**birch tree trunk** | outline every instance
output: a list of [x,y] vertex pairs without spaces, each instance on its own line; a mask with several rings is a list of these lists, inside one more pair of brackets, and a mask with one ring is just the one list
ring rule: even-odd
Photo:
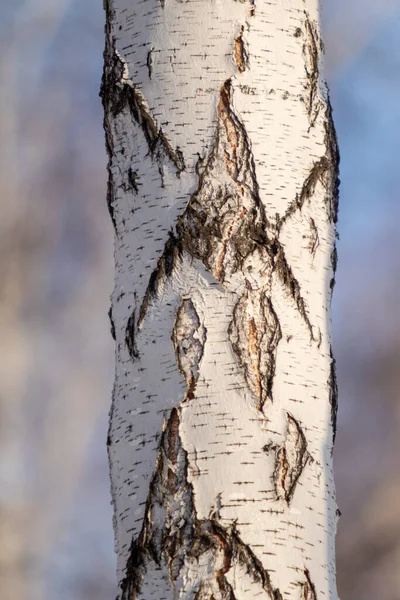
[[337,513],[331,464],[338,396],[331,347],[330,306],[336,260],[335,241],[338,195],[338,149],[322,67],[323,54],[317,0],[105,0],[107,22],[104,78],[102,88],[109,159],[108,203],[115,230],[116,281],[110,313],[116,344],[116,372],[108,444],[111,472],[120,599],[161,600],[309,600],[336,599],[334,544]]

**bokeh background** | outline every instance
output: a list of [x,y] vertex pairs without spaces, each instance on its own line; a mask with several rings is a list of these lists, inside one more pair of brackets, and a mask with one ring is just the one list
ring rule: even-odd
[[[0,600],[111,600],[115,594],[113,538],[105,439],[113,376],[113,348],[107,316],[113,277],[112,229],[105,202],[106,166],[101,105],[98,95],[102,66],[104,16],[101,0],[0,0],[0,326]],[[337,539],[339,592],[342,600],[400,600],[400,143],[400,0],[326,0],[323,14],[327,55],[327,71],[342,155],[341,178],[339,265],[334,301],[334,348],[337,360],[340,391],[339,427],[335,457],[338,500],[342,512]]]

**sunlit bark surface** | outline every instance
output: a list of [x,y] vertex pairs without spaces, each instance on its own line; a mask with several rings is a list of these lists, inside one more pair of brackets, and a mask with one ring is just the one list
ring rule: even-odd
[[121,600],[223,600],[336,599],[334,545],[337,516],[332,470],[332,453],[337,405],[335,370],[331,349],[330,306],[336,261],[335,228],[337,217],[338,153],[328,96],[322,73],[322,46],[316,0],[234,1],[108,0],[104,80],[102,90],[109,161],[108,203],[115,230],[116,279],[110,314],[116,345],[116,374],[108,443],[115,514],[115,535]]

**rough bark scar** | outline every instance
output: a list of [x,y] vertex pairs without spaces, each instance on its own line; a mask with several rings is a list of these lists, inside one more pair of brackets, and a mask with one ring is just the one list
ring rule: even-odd
[[254,292],[250,289],[241,297],[234,308],[233,319],[228,329],[231,343],[240,365],[243,369],[246,381],[250,389],[257,398],[257,409],[262,410],[266,400],[273,401],[272,389],[276,366],[276,360],[277,348],[282,336],[279,322],[271,301],[265,292]]
[[275,469],[273,477],[275,485],[276,495],[278,499],[283,500],[289,505],[294,494],[297,483],[309,458],[307,450],[307,444],[305,436],[298,422],[287,412],[287,430],[286,439],[283,445],[277,450],[276,455]]
[[249,66],[249,57],[245,42],[243,37],[244,31],[244,26],[242,25],[239,35],[235,39],[235,44],[234,51],[235,61],[239,72],[241,73],[245,71]]
[[184,377],[187,384],[187,392],[184,400],[193,400],[199,373],[200,363],[203,356],[206,339],[206,331],[201,321],[194,305],[191,299],[184,299],[177,312],[175,323],[172,335],[172,339],[177,358],[178,368]]
[[[272,600],[281,599],[280,591],[272,587],[269,575],[251,549],[241,539],[235,525],[224,527],[215,519],[198,520],[196,512],[193,489],[188,480],[188,458],[179,436],[180,414],[178,409],[173,409],[162,433],[156,467],[149,489],[143,525],[138,538],[132,541],[130,552],[126,567],[126,575],[121,584],[121,600],[131,600],[137,597],[145,581],[147,568],[152,562],[159,566],[168,566],[171,588],[179,577],[186,564],[190,564],[192,580],[193,600],[208,600],[214,596],[215,600],[236,600],[232,587],[226,579],[226,573],[237,565],[243,566],[249,578],[260,584]],[[208,568],[197,572],[195,567],[201,556],[202,562],[208,561]]]
[[301,584],[302,590],[301,600],[317,600],[316,590],[314,585],[312,581],[311,582],[310,574],[307,568],[306,570],[305,568],[304,573],[306,580],[305,582]]

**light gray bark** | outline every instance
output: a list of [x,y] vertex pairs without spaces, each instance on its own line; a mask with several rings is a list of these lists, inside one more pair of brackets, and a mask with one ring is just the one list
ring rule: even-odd
[[338,151],[327,91],[322,75],[322,50],[317,3],[313,0],[200,2],[107,0],[105,67],[102,90],[109,161],[108,203],[115,230],[116,281],[110,314],[116,343],[116,374],[108,442],[115,518],[115,534],[121,599],[252,600],[256,597],[274,600],[336,598],[334,547],[337,513],[332,472],[332,452],[337,406],[337,389],[331,348],[330,305],[336,264],[335,237],[338,191]]

